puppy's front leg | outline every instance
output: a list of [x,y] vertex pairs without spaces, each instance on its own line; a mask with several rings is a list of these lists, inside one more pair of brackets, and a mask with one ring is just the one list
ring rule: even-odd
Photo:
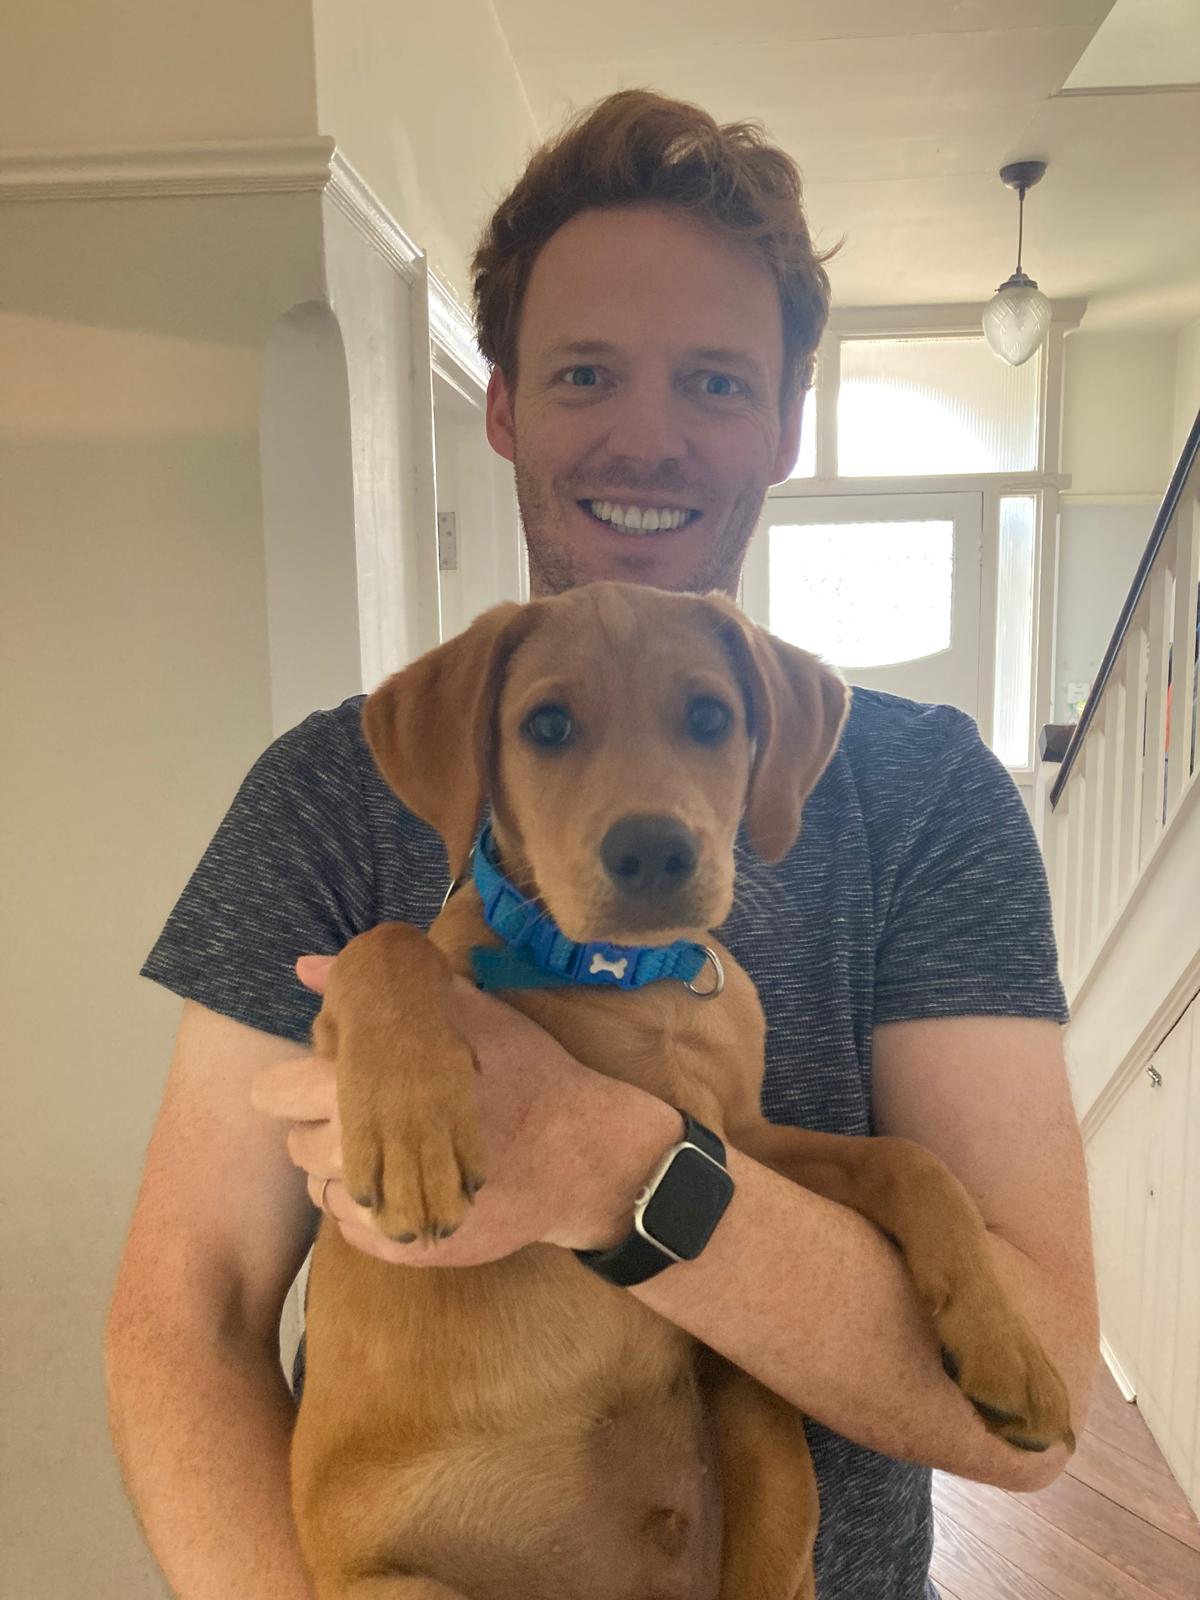
[[329,974],[323,1006],[313,1025],[314,1048],[335,1062],[343,1149],[343,1182],[357,1202],[371,1209],[385,1234],[400,1242],[446,1239],[459,1227],[484,1177],[474,1082],[478,1067],[474,1052],[450,1022],[448,1005],[452,972],[445,957],[417,928],[388,922],[357,936],[339,953]]
[[983,1216],[961,1183],[939,1159],[912,1141],[891,1136],[855,1137],[820,1133],[763,1122],[730,1137],[737,1148],[807,1189],[855,1210],[877,1226],[901,1251],[918,1293],[935,1320],[945,1370],[972,1403],[990,1432],[1023,1450],[1041,1452],[1060,1441],[1074,1448],[1068,1391],[1032,1329],[1008,1299],[992,1267]]

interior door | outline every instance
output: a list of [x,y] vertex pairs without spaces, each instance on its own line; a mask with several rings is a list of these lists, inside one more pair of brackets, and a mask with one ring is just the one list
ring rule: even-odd
[[780,637],[812,651],[839,667],[851,685],[878,689],[920,701],[953,704],[978,719],[980,694],[980,615],[982,564],[982,494],[962,493],[770,497],[747,554],[740,597],[748,615]]

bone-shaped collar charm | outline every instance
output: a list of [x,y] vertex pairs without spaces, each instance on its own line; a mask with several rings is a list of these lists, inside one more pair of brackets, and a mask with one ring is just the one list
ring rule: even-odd
[[603,973],[610,973],[619,981],[624,977],[628,966],[628,958],[623,958],[616,961],[607,960],[601,953],[597,952],[592,955],[589,971],[593,976]]

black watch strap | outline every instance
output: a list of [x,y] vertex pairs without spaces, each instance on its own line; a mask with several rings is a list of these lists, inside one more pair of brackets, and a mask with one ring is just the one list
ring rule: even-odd
[[[646,1281],[684,1257],[671,1253],[648,1238],[636,1228],[616,1246],[606,1251],[573,1251],[579,1260],[597,1274],[615,1285],[627,1287]],[[725,1148],[720,1136],[680,1110],[684,1125],[683,1137],[676,1144],[692,1144],[725,1170],[726,1164]],[[711,1220],[710,1235],[732,1195],[733,1181],[730,1177],[724,1202]],[[644,1189],[639,1196],[639,1202],[648,1196]],[[675,1145],[668,1154],[679,1153]]]

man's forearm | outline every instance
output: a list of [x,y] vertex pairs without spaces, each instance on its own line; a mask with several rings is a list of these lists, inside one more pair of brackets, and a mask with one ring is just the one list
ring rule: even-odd
[[[699,1260],[677,1265],[629,1292],[742,1367],[815,1420],[869,1449],[1010,1489],[1032,1489],[1056,1475],[1068,1455],[1061,1445],[1042,1455],[1027,1454],[992,1436],[943,1370],[934,1327],[897,1252],[868,1221],[841,1206],[807,1191],[732,1149],[728,1164],[738,1186],[733,1201]],[[1077,1420],[1086,1408],[1095,1364],[1095,1340],[1084,1313],[1064,1297],[1035,1264],[1001,1239],[988,1235],[997,1277],[1060,1368]]]
[[275,1353],[249,1337],[219,1339],[144,1322],[110,1332],[106,1353],[110,1426],[126,1484],[147,1542],[178,1600],[227,1600],[235,1594],[261,1600],[312,1600],[312,1591],[305,1574],[290,1509],[288,1457],[295,1407]]

